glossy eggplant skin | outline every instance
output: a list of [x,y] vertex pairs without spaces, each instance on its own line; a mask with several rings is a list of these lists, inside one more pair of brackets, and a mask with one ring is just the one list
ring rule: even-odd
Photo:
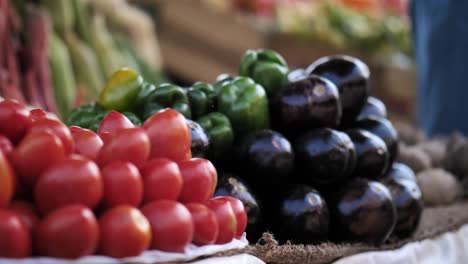
[[242,171],[249,173],[249,182],[254,182],[255,185],[260,186],[264,186],[274,184],[281,184],[286,182],[289,175],[291,175],[294,169],[294,155],[292,147],[289,141],[280,133],[270,130],[259,130],[251,133],[241,140],[240,144],[236,148],[236,153],[238,162],[237,166],[242,167]]
[[320,242],[326,240],[328,236],[329,226],[329,212],[327,204],[325,200],[318,191],[305,185],[294,185],[284,193],[277,208],[278,217],[273,220],[277,221],[275,228],[275,233],[281,241],[291,240],[294,243],[302,243],[306,244]]
[[377,136],[367,131],[360,129],[351,129],[346,131],[346,133],[351,139],[355,147],[357,158],[356,166],[354,170],[353,174],[363,177],[376,180],[381,178],[387,170],[389,166],[389,154],[385,142]]
[[295,141],[294,146],[296,161],[296,176],[299,182],[316,186],[328,186],[341,183],[347,180],[354,169],[356,161],[356,155],[354,145],[349,137],[345,133],[328,128],[321,128],[312,130],[301,136]]
[[383,184],[388,187],[392,195],[393,201],[395,205],[397,213],[397,222],[393,234],[400,238],[405,238],[411,236],[417,228],[419,224],[424,206],[423,204],[421,191],[416,182],[411,180],[391,177],[387,177],[382,180]]
[[288,82],[294,82],[296,81],[307,77],[307,75],[304,69],[300,68],[296,68],[298,69],[291,70],[288,74]]
[[192,157],[205,158],[208,156],[210,147],[210,143],[208,137],[205,132],[203,128],[196,122],[192,120],[187,119],[186,121],[191,133],[191,149]]
[[396,130],[393,126],[389,120],[383,118],[370,117],[357,121],[354,123],[354,127],[363,129],[368,131],[374,134],[379,137],[384,141],[387,146],[388,151],[390,156],[390,164],[394,161],[398,152],[398,135]]
[[398,162],[394,162],[388,172],[386,173],[385,178],[394,178],[400,180],[410,180],[415,182],[418,180],[417,179],[414,172],[410,167],[405,164]]
[[351,181],[340,190],[334,197],[327,200],[330,204],[332,224],[330,230],[333,230],[333,238],[338,241],[357,242],[362,242],[375,245],[379,245],[386,241],[394,230],[397,218],[396,209],[393,203],[391,194],[388,188],[378,182],[369,180],[362,178],[356,178]]
[[339,91],[343,111],[342,124],[348,124],[353,122],[364,106],[370,93],[370,72],[368,67],[365,63],[358,59],[350,56],[342,55],[335,55],[333,56],[323,57],[314,62],[306,69],[306,73],[310,75],[313,74],[321,76],[329,80],[335,84]]
[[368,98],[366,103],[359,114],[356,118],[356,120],[361,120],[369,117],[386,118],[387,118],[387,112],[385,104],[380,100],[377,98],[370,96]]
[[229,173],[223,173],[219,176],[216,189],[213,197],[220,196],[230,196],[234,197],[238,199],[243,203],[247,213],[247,236],[250,241],[254,241],[258,240],[261,235],[265,230],[263,223],[263,216],[261,206],[255,194],[252,193],[250,187],[244,183],[244,181],[239,177],[233,174]]
[[290,83],[274,97],[271,103],[272,104],[271,111],[274,118],[274,124],[277,129],[282,132],[285,130],[290,131],[304,131],[304,129],[323,127],[336,127],[339,123],[342,113],[338,91],[335,85],[326,79],[313,75]]

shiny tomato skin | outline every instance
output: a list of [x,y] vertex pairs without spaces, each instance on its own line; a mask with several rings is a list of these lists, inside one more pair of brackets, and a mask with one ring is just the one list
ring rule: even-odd
[[235,237],[239,239],[240,238],[242,237],[246,229],[247,225],[247,214],[243,203],[239,200],[233,197],[229,196],[219,196],[211,199],[214,200],[220,200],[229,202],[231,205],[235,215],[237,224]]
[[179,200],[184,203],[189,203],[194,202],[203,203],[209,200],[213,195],[216,187],[217,181],[217,173],[216,169],[210,161],[205,159],[199,158],[195,158],[179,162],[179,168],[181,172],[184,184],[180,195]]
[[11,141],[6,137],[2,135],[0,135],[0,152],[4,152],[2,153],[9,159],[11,158],[11,154],[13,151],[14,147]]
[[219,233],[215,244],[222,244],[229,243],[235,236],[237,229],[237,222],[236,217],[231,205],[228,201],[225,201],[217,199],[210,199],[206,204],[216,215],[218,221]]
[[218,221],[215,213],[204,204],[194,203],[190,203],[185,205],[190,212],[192,216],[194,223],[194,232],[193,243],[200,246],[205,245],[214,244],[217,239],[219,231]]
[[33,123],[41,119],[47,119],[48,117],[48,116],[47,112],[41,109],[33,109],[28,112],[30,112],[30,116],[31,120]]
[[72,154],[74,149],[74,141],[69,129],[65,124],[58,120],[46,118],[35,121],[30,128],[30,132],[38,131],[42,131],[48,129],[50,129],[53,133],[59,137],[62,142],[63,146],[64,146],[65,154],[68,155]]
[[180,203],[170,200],[158,200],[145,205],[141,210],[150,223],[152,234],[151,248],[171,252],[184,252],[185,247],[192,241],[194,232],[194,225],[192,217],[190,213],[186,207]]
[[147,119],[142,126],[148,134],[151,142],[151,158],[167,158],[176,162],[191,159],[191,135],[184,116],[176,111],[169,108],[156,113]]
[[104,144],[101,138],[97,134],[90,130],[76,127],[70,127],[70,129],[75,145],[74,153],[79,154],[92,160],[95,161],[97,160],[99,153]]
[[149,157],[150,151],[150,141],[148,136],[143,128],[136,127],[134,128],[129,128],[120,130],[114,133],[108,141],[104,145],[100,152],[98,160],[101,167],[113,161],[129,161],[139,168],[143,167]]
[[145,216],[136,208],[125,205],[120,205],[105,212],[99,217],[100,235],[100,252],[101,254],[116,258],[122,258],[140,255],[144,251],[149,248],[151,241],[151,228],[149,223]]
[[10,204],[9,209],[10,210],[18,215],[23,222],[24,224],[31,233],[40,221],[37,210],[31,202],[16,200],[18,201],[14,201]]
[[99,204],[103,196],[103,185],[101,173],[97,165],[92,161],[84,157],[74,155],[66,159],[53,165],[41,175],[35,187],[34,193],[37,206],[41,213],[46,214],[56,209],[72,204],[81,204],[93,209]]
[[16,177],[10,163],[4,154],[0,151],[0,208],[4,208],[8,206],[12,198],[15,191],[15,185]]
[[103,204],[106,208],[110,208],[119,205],[127,204],[136,207],[140,206],[143,196],[143,183],[138,168],[129,162],[121,161],[116,161],[108,164],[102,168],[101,172],[103,181],[104,191]]
[[52,165],[64,159],[65,159],[65,152],[62,142],[59,137],[54,134],[49,130],[42,131],[29,132],[14,150],[12,154],[12,158],[13,164],[20,177],[21,182],[25,185],[26,188],[32,188],[41,174]]
[[92,211],[88,208],[82,205],[75,204],[60,208],[47,215],[37,226],[35,232],[35,245],[40,256],[46,256],[60,258],[72,259],[88,255],[94,254],[97,249],[99,241],[99,225]]
[[168,199],[169,200],[177,200],[181,192],[183,184],[183,181],[181,173],[177,164],[169,159],[161,158],[153,159],[147,162],[141,171],[143,180],[144,192],[144,202],[147,203],[152,201]]
[[31,253],[31,239],[30,234],[27,228],[22,221],[19,216],[10,210],[0,209],[0,258],[4,257],[9,258],[21,258],[28,257]]
[[135,127],[133,123],[124,115],[116,111],[111,111],[103,118],[101,122],[97,131],[98,135],[104,132],[108,132],[111,134],[123,129]]
[[28,130],[32,122],[30,116],[28,109],[23,105],[14,100],[5,99],[7,100],[0,102],[0,134],[2,134],[9,138],[13,144],[17,143],[24,137]]

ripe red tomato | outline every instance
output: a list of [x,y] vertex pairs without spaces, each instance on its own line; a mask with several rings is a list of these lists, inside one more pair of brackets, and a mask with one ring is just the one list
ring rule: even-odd
[[27,228],[22,221],[19,216],[12,212],[8,210],[0,209],[0,257],[13,258],[23,258],[29,256],[31,253],[31,240],[30,235]]
[[99,163],[102,167],[113,161],[128,161],[134,164],[140,169],[147,161],[150,153],[150,141],[148,136],[142,128],[134,127],[136,128],[129,128],[117,131],[112,135],[108,142],[105,143],[99,155]]
[[9,209],[10,210],[18,215],[25,225],[29,231],[31,231],[36,227],[40,220],[39,219],[38,214],[33,204],[29,202],[25,201],[23,201],[17,200],[19,201],[14,201],[10,204]]
[[168,159],[159,158],[151,160],[143,167],[142,172],[144,191],[144,201],[145,203],[157,200],[161,200],[165,199],[170,200],[177,200],[182,189],[183,183],[182,176],[178,166],[176,163]]
[[10,140],[6,137],[2,135],[0,135],[0,152],[4,152],[2,153],[9,159],[11,158],[11,154],[13,151],[14,147]]
[[140,205],[143,197],[143,183],[138,168],[133,165],[132,163],[123,161],[116,161],[110,163],[102,168],[101,172],[103,181],[104,191],[103,203],[105,207],[110,208],[119,205],[123,205],[125,204],[137,207]]
[[65,154],[68,155],[72,154],[74,149],[74,142],[70,131],[66,125],[59,121],[54,119],[50,119],[44,118],[46,119],[40,119],[33,123],[30,129],[31,132],[38,131],[42,131],[48,129],[50,129],[53,133],[59,137],[62,142],[63,146],[64,146]]
[[0,208],[3,207],[7,207],[9,204],[14,193],[15,189],[15,181],[16,177],[12,168],[10,164],[5,155],[1,152],[0,153]]
[[16,101],[7,99],[0,103],[0,134],[2,134],[9,138],[14,144],[18,143],[25,135],[31,124],[30,114],[27,108]]
[[103,214],[99,219],[100,235],[100,252],[105,255],[117,258],[129,257],[139,255],[144,251],[149,248],[151,241],[151,228],[149,222],[143,214],[136,208],[126,205],[122,205],[113,208]]
[[194,232],[194,224],[190,213],[185,206],[175,201],[169,200],[159,200],[150,203],[143,207],[141,210],[151,224],[152,236],[151,248],[172,252],[183,252],[186,246],[192,241]]
[[109,132],[103,132],[99,134],[98,134],[101,139],[104,143],[105,144],[106,144],[110,141],[111,135],[111,133]]
[[103,118],[101,122],[97,131],[98,134],[105,132],[113,133],[123,129],[135,127],[133,123],[124,115],[116,111],[111,111]]
[[207,202],[207,206],[212,210],[213,210],[216,215],[218,221],[219,233],[216,242],[218,244],[224,244],[230,242],[234,237],[236,233],[237,229],[237,222],[236,217],[231,205],[228,201],[224,201],[219,199],[212,199]]
[[153,115],[146,120],[142,126],[148,134],[151,141],[151,158],[167,158],[176,162],[191,159],[191,135],[184,116],[172,109],[166,109]]
[[194,232],[193,243],[196,245],[206,245],[215,243],[217,239],[219,231],[218,221],[216,215],[213,211],[203,204],[195,203],[190,203],[185,205],[190,212],[192,216],[194,223]]
[[37,120],[43,119],[47,119],[48,117],[47,112],[41,109],[33,109],[29,111],[30,113],[30,117],[32,122],[39,121]]
[[215,168],[212,163],[208,160],[199,158],[194,158],[189,160],[179,162],[179,168],[181,172],[184,184],[179,199],[181,202],[186,203],[194,202],[203,203],[209,200],[213,195],[216,187],[217,181],[217,172]]
[[92,161],[86,158],[75,155],[62,161],[57,163],[52,166],[42,174],[37,183],[34,191],[36,203],[40,212],[47,213],[58,208],[77,203],[84,205],[90,208],[95,208],[101,200],[103,196],[103,184],[101,174],[97,165]]
[[74,153],[79,154],[88,158],[95,161],[97,160],[99,153],[104,144],[100,137],[97,134],[90,130],[77,127],[70,127],[71,134],[75,143],[75,148]]
[[92,211],[86,207],[81,205],[69,205],[69,206],[58,209],[47,215],[38,225],[35,234],[35,242],[39,255],[60,258],[66,258],[71,259],[92,254],[96,252],[99,240],[99,225]]
[[220,200],[229,202],[231,205],[233,210],[236,217],[237,226],[236,230],[236,238],[241,238],[243,235],[247,226],[247,214],[243,203],[239,200],[233,197],[229,196],[219,196],[211,199],[214,200]]
[[49,167],[65,158],[65,151],[62,142],[59,137],[48,130],[43,131],[36,131],[28,133],[13,152],[12,155],[13,164],[18,173],[23,184],[27,187],[32,188],[41,174]]

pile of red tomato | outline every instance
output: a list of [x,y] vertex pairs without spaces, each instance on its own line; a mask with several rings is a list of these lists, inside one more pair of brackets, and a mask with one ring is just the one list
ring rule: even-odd
[[237,199],[230,197],[212,197],[217,183],[217,171],[210,161],[191,157],[190,146],[190,133],[183,116],[172,109],[166,109],[153,115],[140,127],[136,127],[123,115],[117,112],[110,112],[100,123],[98,133],[78,127],[68,127],[59,120],[49,117],[46,112],[36,109],[30,111],[24,106],[12,100],[0,101],[0,257],[19,258],[35,255],[62,258],[76,258],[87,255],[100,254],[119,258],[139,255],[148,248],[181,253],[190,242],[196,245],[223,244],[243,235],[246,225],[246,213],[243,204]]

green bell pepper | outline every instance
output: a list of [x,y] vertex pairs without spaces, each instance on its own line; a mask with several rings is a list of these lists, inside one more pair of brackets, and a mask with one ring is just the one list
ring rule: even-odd
[[213,157],[219,157],[223,153],[230,149],[234,140],[234,136],[230,121],[224,114],[217,112],[213,112],[204,116],[197,120],[197,122],[204,130],[210,140],[211,148],[210,152],[211,152]]
[[191,113],[189,105],[189,101],[185,91],[180,87],[169,83],[165,83],[158,86],[152,91],[148,95],[144,103],[143,118],[145,120],[152,115],[157,112],[163,109],[167,108],[171,108],[177,111],[182,114],[189,119],[191,118]]
[[284,87],[288,83],[287,76],[289,71],[287,63],[281,55],[271,50],[262,49],[258,50],[248,50],[243,57],[239,66],[239,75],[242,76],[251,77],[256,82],[263,86],[269,97],[271,97]]
[[84,105],[73,110],[69,113],[66,123],[70,126],[78,126],[84,128],[90,129],[96,132],[102,119],[106,116],[108,112],[95,103],[90,104]]
[[144,82],[135,100],[135,105],[134,112],[138,114],[141,117],[143,114],[145,102],[150,93],[154,91],[156,88],[157,87],[153,84],[146,82]]
[[135,101],[137,96],[141,89],[144,82],[142,77],[136,72],[126,68],[122,68],[114,73],[108,80],[104,87],[99,96],[99,104],[104,108],[108,110],[115,110],[120,112],[133,110],[135,106]]
[[214,88],[217,94],[221,88],[225,83],[233,80],[234,78],[234,77],[226,73],[224,73],[219,75],[218,75],[215,82],[214,87]]
[[213,112],[216,107],[216,101],[217,97],[214,88],[211,84],[201,82],[197,82],[192,86],[188,89],[187,94],[189,100],[192,116],[195,118],[201,117],[203,115],[210,112]]
[[233,80],[225,82],[221,88],[218,95],[218,111],[224,114],[229,118],[236,136],[242,136],[252,131],[269,128],[269,122],[270,122],[267,97],[264,88],[260,85],[256,83],[251,79],[247,77],[238,77]]

